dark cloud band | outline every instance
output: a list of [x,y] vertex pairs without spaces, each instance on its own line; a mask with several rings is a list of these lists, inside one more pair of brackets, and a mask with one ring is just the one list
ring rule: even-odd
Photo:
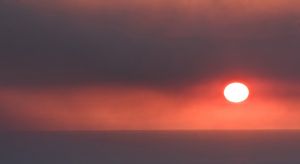
[[300,58],[300,46],[300,32],[299,27],[300,13],[296,11],[292,3],[285,8],[290,8],[290,12],[279,8],[267,8],[259,11],[265,15],[258,17],[255,13],[256,9],[254,1],[251,8],[246,11],[239,9],[240,15],[236,16],[237,12],[233,12],[227,9],[235,5],[234,1],[228,4],[222,1],[204,4],[193,4],[199,7],[199,11],[192,13],[187,13],[180,3],[169,5],[159,4],[155,7],[144,7],[142,11],[136,1],[123,5],[116,7],[103,7],[99,10],[85,10],[77,12],[78,8],[67,8],[68,4],[63,5],[54,3],[44,11],[39,8],[43,1],[32,1],[35,7],[21,3],[2,2],[0,9],[1,26],[0,51],[1,58],[0,65],[1,85],[11,84],[16,85],[30,84],[29,85],[45,84],[49,85],[115,82],[122,83],[135,83],[156,85],[167,83],[178,85],[188,82],[199,81],[229,74],[254,74],[282,80],[300,80]]

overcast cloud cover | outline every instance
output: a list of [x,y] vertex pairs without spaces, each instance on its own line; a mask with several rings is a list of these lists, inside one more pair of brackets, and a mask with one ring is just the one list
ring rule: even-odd
[[[0,0],[0,130],[23,129],[53,130],[156,129],[286,129],[300,128],[300,85],[300,0],[146,0]],[[240,80],[250,87],[250,98],[241,105],[232,105],[225,100],[222,93],[224,86],[232,80]]]
[[58,1],[40,0],[23,0],[21,1],[1,1],[0,10],[1,25],[0,30],[0,56],[0,76],[2,85],[33,85],[98,84],[111,82],[154,85],[169,84],[178,85],[188,82],[197,82],[230,74],[246,74],[265,77],[280,80],[300,80],[300,45],[300,13],[298,1],[237,1],[233,0],[229,1],[159,1],[143,2],[131,0],[125,2],[115,1],[106,2],[71,0]]

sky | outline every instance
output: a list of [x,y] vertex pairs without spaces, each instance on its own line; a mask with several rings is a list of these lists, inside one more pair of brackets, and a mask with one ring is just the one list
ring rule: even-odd
[[[300,85],[300,1],[296,0],[200,0],[112,0],[108,1],[90,0],[1,0],[0,8],[0,130],[163,130],[192,129],[300,129]],[[231,104],[225,100],[222,93],[225,86],[234,81],[244,82],[250,89],[249,100],[240,104]]]

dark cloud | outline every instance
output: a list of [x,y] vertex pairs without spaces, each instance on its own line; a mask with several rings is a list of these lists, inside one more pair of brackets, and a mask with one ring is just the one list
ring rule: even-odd
[[45,84],[49,85],[107,83],[111,82],[156,85],[169,83],[179,85],[188,82],[196,82],[216,77],[237,74],[249,74],[283,80],[300,80],[300,58],[300,14],[291,2],[286,8],[265,8],[258,11],[256,7],[264,4],[253,4],[248,8],[244,6],[236,12],[230,11],[234,5],[235,0],[226,5],[225,1],[214,1],[203,6],[194,4],[191,8],[198,12],[190,12],[177,1],[170,5],[159,4],[155,7],[148,7],[136,5],[138,1],[115,7],[109,7],[105,6],[98,9],[81,9],[68,7],[68,3],[62,5],[57,2],[45,9],[44,1],[33,1],[34,5],[29,5],[24,1],[8,2],[2,1],[0,7],[0,56],[0,76],[2,85],[32,85]]

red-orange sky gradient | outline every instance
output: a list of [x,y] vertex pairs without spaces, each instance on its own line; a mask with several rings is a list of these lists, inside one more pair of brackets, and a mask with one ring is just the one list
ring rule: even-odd
[[[168,0],[51,0],[30,0],[10,1],[0,1],[0,19],[4,21],[0,26],[0,69],[0,130],[169,130],[210,129],[300,129],[300,124],[300,10],[300,1],[296,0]],[[234,81],[244,82],[250,88],[250,95],[247,101],[240,104],[231,104],[224,99],[223,90],[228,83]]]
[[54,88],[42,89],[38,88],[26,89],[19,88],[15,89],[10,88],[1,90],[0,100],[2,109],[1,118],[2,126],[19,129],[62,130],[143,130],[184,129],[295,129],[300,128],[300,110],[299,93],[300,89],[297,83],[293,85],[271,81],[254,79],[249,80],[246,84],[249,86],[251,92],[248,100],[240,104],[233,104],[226,101],[223,96],[223,88],[229,81],[221,79],[216,79],[205,84],[190,86],[180,90],[159,90],[152,88],[129,86],[97,86],[69,88]]

